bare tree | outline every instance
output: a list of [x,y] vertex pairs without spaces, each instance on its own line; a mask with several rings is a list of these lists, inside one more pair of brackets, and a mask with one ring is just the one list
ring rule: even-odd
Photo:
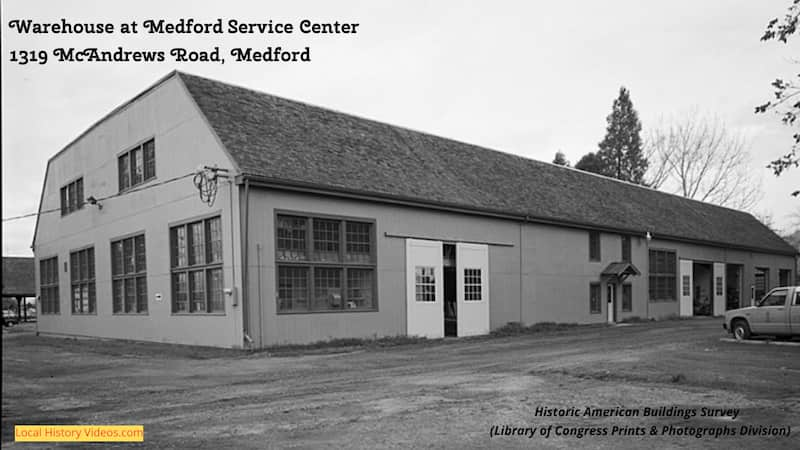
[[761,178],[751,169],[747,141],[741,134],[730,130],[717,118],[704,116],[694,111],[681,118],[665,122],[648,132],[646,136],[646,156],[650,163],[645,182],[651,187],[694,199],[742,210],[751,210],[761,197]]

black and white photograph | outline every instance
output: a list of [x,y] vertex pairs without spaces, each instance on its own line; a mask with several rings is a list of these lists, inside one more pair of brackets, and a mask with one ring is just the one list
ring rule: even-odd
[[2,42],[2,448],[453,448],[633,449],[650,448],[797,449],[800,437],[800,0],[550,1],[197,1],[1,0]]

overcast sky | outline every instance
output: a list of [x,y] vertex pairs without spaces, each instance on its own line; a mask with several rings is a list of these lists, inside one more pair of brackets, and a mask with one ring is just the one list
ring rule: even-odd
[[[790,0],[552,1],[398,2],[356,1],[280,2],[262,1],[43,1],[3,0],[2,5],[2,218],[36,212],[47,160],[98,119],[173,69],[177,69],[366,117],[549,162],[559,149],[574,163],[588,151],[595,151],[605,132],[606,118],[621,85],[627,86],[645,129],[668,117],[696,108],[717,116],[749,138],[753,170],[763,176],[764,197],[756,212],[771,215],[777,228],[789,229],[789,214],[800,202],[787,194],[797,187],[797,169],[776,179],[764,166],[770,159],[789,149],[791,131],[773,115],[753,115],[753,107],[771,97],[770,81],[798,73],[790,58],[800,56],[800,35],[788,45],[758,41],[768,21],[786,11]],[[103,22],[117,23],[162,18],[174,21],[184,16],[203,21],[236,19],[243,22],[291,22],[296,25],[303,19],[360,23],[357,34],[339,35],[195,35],[21,35],[9,29],[9,21],[18,18],[38,21]],[[236,63],[228,56],[225,63],[124,63],[56,63],[19,65],[10,61],[10,50],[96,47],[135,50],[186,48],[207,49],[280,46],[295,49],[311,46],[311,63]],[[29,255],[35,218],[3,223],[3,255]]]

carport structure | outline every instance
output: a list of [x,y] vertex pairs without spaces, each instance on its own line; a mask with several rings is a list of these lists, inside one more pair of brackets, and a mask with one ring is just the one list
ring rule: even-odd
[[16,299],[17,303],[17,316],[20,321],[24,320],[27,321],[27,308],[24,304],[24,299],[28,297],[36,297],[34,257],[2,257],[2,296],[5,302],[6,298]]

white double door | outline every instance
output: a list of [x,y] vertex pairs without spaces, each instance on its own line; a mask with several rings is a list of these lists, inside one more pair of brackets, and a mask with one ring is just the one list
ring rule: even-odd
[[[430,338],[444,337],[444,290],[443,245],[441,241],[406,239],[407,311],[407,334],[411,336],[422,336]],[[456,269],[455,273],[457,336],[485,334],[489,332],[489,284],[488,245],[456,243]]]

